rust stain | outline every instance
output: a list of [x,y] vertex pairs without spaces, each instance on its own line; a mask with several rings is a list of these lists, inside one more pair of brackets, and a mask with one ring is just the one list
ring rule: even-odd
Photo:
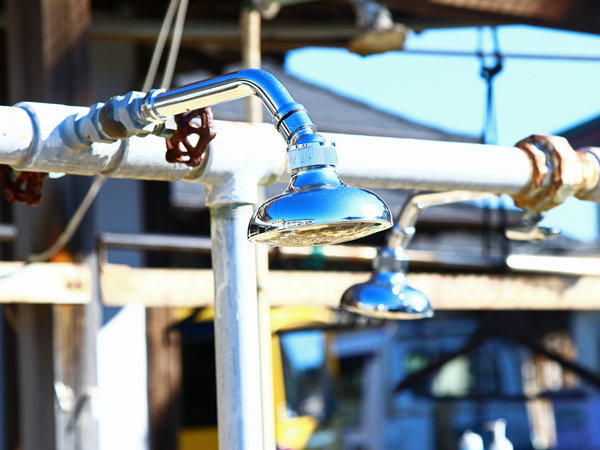
[[529,185],[521,192],[513,196],[516,206],[525,209],[538,212],[547,210],[562,203],[570,196],[578,192],[591,176],[583,174],[585,168],[580,158],[570,145],[567,140],[559,136],[541,135],[532,135],[514,145],[524,151],[532,163],[532,178]]

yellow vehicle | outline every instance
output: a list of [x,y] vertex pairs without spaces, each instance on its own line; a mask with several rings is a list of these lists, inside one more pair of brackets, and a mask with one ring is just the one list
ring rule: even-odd
[[[336,369],[328,344],[329,336],[322,328],[335,322],[335,313],[327,308],[304,306],[292,307],[279,307],[271,309],[273,388],[276,435],[276,441],[278,449],[334,449],[339,447],[339,430],[336,425],[333,388],[331,375]],[[182,336],[183,382],[182,391],[183,425],[178,436],[178,450],[218,449],[215,376],[213,308],[205,308],[196,312],[180,322],[179,328]]]

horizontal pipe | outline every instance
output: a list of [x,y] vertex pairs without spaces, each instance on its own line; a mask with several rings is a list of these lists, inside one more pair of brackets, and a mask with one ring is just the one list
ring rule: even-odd
[[447,190],[466,190],[480,192],[515,194],[527,188],[532,176],[532,165],[526,154],[519,148],[478,144],[341,134],[321,133],[324,137],[335,141],[338,149],[338,170],[345,183],[369,187],[384,188],[423,189],[440,191]]
[[[111,144],[95,143],[87,150],[76,150],[65,146],[60,134],[60,123],[68,116],[83,112],[82,108],[29,103],[19,107],[0,107],[2,133],[0,137],[0,164],[8,164],[20,170],[88,175],[101,174],[108,177],[174,181],[180,179],[209,183],[213,183],[227,172],[250,173],[261,184],[268,184],[277,180],[287,182],[289,178],[285,171],[285,148],[276,131],[269,124],[250,124],[216,121],[217,138],[213,141],[206,164],[198,168],[191,168],[183,164],[170,164],[165,161],[165,140],[156,136],[134,137],[124,142]],[[520,148],[477,144],[343,134],[323,133],[325,138],[336,142],[338,150],[338,171],[346,183],[365,187],[398,189],[453,190],[514,194],[524,191],[529,187],[533,171],[532,162]],[[600,183],[596,181],[596,187],[589,199],[600,203]],[[598,158],[589,158],[594,171],[598,171]],[[231,183],[231,189],[235,191],[237,183]]]
[[141,250],[169,251],[176,252],[203,253],[211,252],[211,240],[207,237],[158,234],[140,233],[127,233],[105,232],[99,234],[98,241],[101,247],[111,247],[124,249]]

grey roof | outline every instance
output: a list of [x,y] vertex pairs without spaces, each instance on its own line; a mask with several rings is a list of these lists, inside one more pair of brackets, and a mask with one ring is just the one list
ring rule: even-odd
[[[442,130],[413,122],[396,115],[377,109],[366,104],[343,96],[330,90],[301,80],[285,72],[282,66],[269,62],[263,62],[263,68],[279,79],[290,92],[294,99],[305,106],[318,129],[322,131],[355,134],[435,140],[469,142],[474,142],[478,138],[449,133]],[[224,120],[239,121],[244,121],[244,101],[233,101],[211,107],[215,118]],[[207,78],[212,75],[204,71],[184,74],[177,77],[176,82],[180,85]],[[271,118],[265,110],[264,117],[264,122],[270,122]],[[233,66],[230,71],[237,70]]]

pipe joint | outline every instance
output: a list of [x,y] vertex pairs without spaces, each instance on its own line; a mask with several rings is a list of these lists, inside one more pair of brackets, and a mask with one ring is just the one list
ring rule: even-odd
[[532,176],[529,184],[524,190],[512,196],[516,206],[534,212],[540,212],[548,210],[562,203],[572,195],[584,198],[597,185],[599,176],[597,164],[589,165],[589,156],[575,151],[566,139],[558,136],[538,135],[532,135],[514,145],[525,152],[532,164]]
[[137,118],[145,97],[144,93],[133,91],[124,95],[112,97],[105,103],[97,103],[91,106],[88,111],[73,115],[65,119],[61,125],[61,135],[66,144],[71,148],[80,150],[88,148],[94,143],[111,143],[134,136],[145,136],[154,132],[159,128],[163,132],[164,126],[158,127],[153,123],[142,122]]
[[112,97],[102,108],[99,113],[99,121],[104,132],[114,140],[125,139],[135,135],[140,136],[144,136],[153,132],[155,127],[154,123],[148,123],[139,120],[139,112],[142,108],[146,94],[141,92],[132,91],[124,95]]
[[163,89],[154,89],[148,92],[140,106],[139,110],[137,110],[137,121],[141,123],[161,123],[165,121],[167,117],[164,117],[157,112],[154,105],[156,97],[166,91]]
[[600,187],[599,183],[600,179],[600,148],[594,147],[586,147],[577,151],[576,153],[582,168],[583,184],[581,189],[575,194],[578,199],[585,200],[589,200],[597,202],[600,202]]
[[404,248],[400,247],[396,248],[385,247],[378,250],[377,255],[373,261],[372,265],[374,270],[380,272],[398,272],[406,274],[408,267],[408,256]]
[[336,166],[338,161],[335,145],[334,143],[323,140],[319,134],[312,134],[305,137],[314,139],[314,140],[293,145],[288,146],[287,151],[287,169],[290,173],[299,168],[305,167],[329,165]]
[[316,127],[302,104],[294,102],[280,107],[273,116],[273,124],[277,130],[282,136],[288,144],[295,144],[304,135],[316,132]]
[[74,149],[81,150],[88,148],[93,142],[106,143],[111,143],[116,141],[105,133],[100,122],[99,117],[100,112],[104,106],[104,103],[96,103],[91,106],[88,111],[75,114],[68,117],[61,123],[60,128],[61,136],[67,146]]

